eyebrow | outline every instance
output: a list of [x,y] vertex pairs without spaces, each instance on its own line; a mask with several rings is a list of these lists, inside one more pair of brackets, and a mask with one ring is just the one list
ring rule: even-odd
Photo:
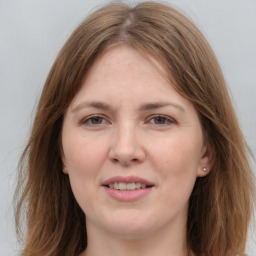
[[144,111],[156,109],[165,107],[170,106],[174,107],[180,111],[183,112],[185,112],[185,109],[181,106],[177,104],[169,102],[157,102],[155,103],[150,103],[142,104],[139,109],[140,111]]
[[110,110],[111,108],[109,104],[101,102],[84,102],[78,105],[73,109],[72,108],[72,112],[76,112],[80,110],[80,109],[87,108],[94,108],[104,110]]
[[[168,102],[154,102],[150,103],[146,103],[141,105],[138,109],[140,111],[145,111],[157,109],[169,106],[173,107],[177,109],[182,112],[185,112],[185,109],[180,105],[174,103]],[[102,110],[112,110],[112,108],[109,104],[102,102],[93,101],[91,102],[84,102],[80,104],[78,104],[73,110],[72,108],[72,112],[76,112],[84,108],[94,108]]]

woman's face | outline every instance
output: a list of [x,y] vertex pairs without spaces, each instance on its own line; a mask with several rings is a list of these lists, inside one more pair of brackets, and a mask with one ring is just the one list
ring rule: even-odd
[[[196,177],[206,175],[202,167],[209,167],[209,153],[204,143],[200,122],[197,114],[191,103],[177,93],[156,69],[139,53],[135,50],[126,46],[117,46],[106,51],[94,64],[87,75],[81,89],[72,101],[65,114],[62,135],[64,173],[69,176],[73,192],[78,203],[86,215],[87,229],[121,235],[127,237],[146,236],[157,231],[172,229],[185,229],[187,216],[188,201],[194,185]],[[164,72],[161,64],[151,57],[152,61]]]

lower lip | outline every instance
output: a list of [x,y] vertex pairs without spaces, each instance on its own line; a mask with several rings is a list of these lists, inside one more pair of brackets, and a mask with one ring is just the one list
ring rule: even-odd
[[127,190],[118,190],[104,186],[105,191],[109,194],[108,195],[117,200],[122,201],[135,201],[143,197],[149,193],[151,192],[153,187],[145,188],[145,189]]

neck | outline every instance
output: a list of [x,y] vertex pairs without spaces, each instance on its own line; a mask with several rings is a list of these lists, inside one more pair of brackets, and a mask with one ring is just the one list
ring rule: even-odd
[[105,232],[96,228],[89,222],[87,225],[88,245],[86,250],[81,256],[96,256],[100,255],[109,256],[115,255],[128,256],[156,256],[154,255],[163,256],[192,256],[189,252],[187,245],[186,238],[186,226],[178,230],[174,228],[172,233],[169,228],[164,227],[160,230],[138,236],[136,239],[130,237],[113,234],[110,232]]

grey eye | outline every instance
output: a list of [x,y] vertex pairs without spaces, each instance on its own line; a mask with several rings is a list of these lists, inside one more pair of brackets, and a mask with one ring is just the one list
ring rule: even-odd
[[156,117],[153,118],[155,123],[158,124],[165,124],[170,122],[168,121],[167,118],[160,116]]
[[96,125],[98,124],[101,124],[103,122],[103,118],[101,117],[93,117],[88,120],[88,121],[92,122],[90,123]]
[[106,123],[106,121],[103,117],[99,116],[90,116],[88,117],[83,120],[82,120],[81,124],[89,126],[95,126],[100,125]]
[[150,123],[157,125],[166,125],[174,123],[174,121],[170,118],[169,118],[165,116],[157,115],[155,116],[154,116],[150,119]]

